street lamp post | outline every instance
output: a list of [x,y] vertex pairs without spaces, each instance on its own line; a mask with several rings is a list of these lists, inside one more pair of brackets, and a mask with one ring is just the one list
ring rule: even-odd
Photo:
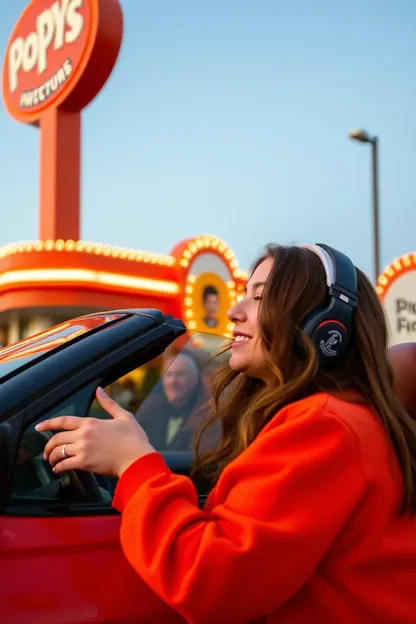
[[364,129],[358,129],[350,132],[349,137],[354,140],[364,143],[370,143],[372,151],[372,176],[373,198],[372,213],[373,229],[373,233],[374,275],[375,284],[380,274],[380,256],[379,233],[379,209],[378,186],[378,137],[369,135]]

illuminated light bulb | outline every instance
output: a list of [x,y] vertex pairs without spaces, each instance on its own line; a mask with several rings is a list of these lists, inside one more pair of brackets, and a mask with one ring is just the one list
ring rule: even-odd
[[192,310],[191,309],[187,309],[185,312],[185,314],[186,318],[190,319],[193,318],[194,315]]
[[189,297],[186,297],[184,301],[186,306],[188,306],[189,307],[193,305],[193,299]]
[[194,242],[190,242],[188,246],[189,250],[193,253],[191,254],[195,254],[197,250],[197,247],[195,243]]
[[197,279],[195,275],[189,275],[187,279],[188,282],[192,284],[196,282],[196,278]]
[[187,260],[183,258],[183,259],[180,260],[180,264],[183,268],[187,268],[189,265],[189,264],[188,260]]
[[188,328],[192,330],[196,329],[197,325],[197,323],[193,320],[192,320],[188,322]]
[[183,253],[183,257],[187,259],[190,259],[192,255],[191,251],[189,249],[185,249],[185,251]]
[[192,294],[194,289],[193,290],[193,286],[189,285],[188,285],[186,286],[185,287],[185,293],[188,294]]

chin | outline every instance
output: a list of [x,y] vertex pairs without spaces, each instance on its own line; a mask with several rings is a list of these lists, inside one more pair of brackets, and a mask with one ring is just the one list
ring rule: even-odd
[[257,378],[258,376],[253,368],[247,360],[241,358],[241,361],[239,358],[234,361],[229,360],[229,365],[232,370],[238,373],[244,373],[248,377],[253,377]]
[[237,358],[234,353],[230,358],[229,361],[229,366],[233,371],[240,372],[245,372],[248,366],[248,362],[244,359],[237,356]]

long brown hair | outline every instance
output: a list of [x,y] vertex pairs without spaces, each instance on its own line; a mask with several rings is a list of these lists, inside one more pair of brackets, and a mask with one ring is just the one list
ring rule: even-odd
[[[335,370],[326,373],[319,366],[318,357],[312,341],[300,328],[303,320],[316,308],[325,303],[327,296],[325,271],[319,258],[309,249],[292,246],[267,245],[264,253],[254,264],[252,272],[267,258],[273,258],[273,266],[265,287],[260,310],[259,329],[263,350],[270,370],[276,381],[271,385],[232,370],[227,364],[215,377],[213,391],[212,412],[197,434],[194,473],[207,472],[215,465],[214,481],[224,467],[242,452],[255,438],[268,421],[285,405],[317,392],[326,392],[371,405],[379,415],[397,456],[404,480],[404,490],[402,512],[416,512],[416,424],[400,403],[393,390],[393,373],[387,357],[388,333],[384,312],[374,289],[365,274],[357,269],[359,303],[353,318],[353,334],[347,355]],[[205,430],[220,420],[222,430],[217,450],[201,453],[201,439]],[[345,392],[355,390],[360,398],[353,399]]]

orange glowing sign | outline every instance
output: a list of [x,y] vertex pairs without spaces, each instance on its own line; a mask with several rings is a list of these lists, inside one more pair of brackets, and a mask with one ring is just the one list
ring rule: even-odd
[[[119,4],[114,0],[32,0],[19,19],[11,35],[4,59],[2,79],[3,100],[10,115],[16,120],[27,123],[38,121],[45,110],[62,106],[69,111],[80,111],[97,95],[111,72],[121,43],[122,19]],[[107,22],[111,19],[119,22],[118,35],[115,39],[114,49],[111,53],[105,40]],[[107,54],[102,54],[104,44]]]

